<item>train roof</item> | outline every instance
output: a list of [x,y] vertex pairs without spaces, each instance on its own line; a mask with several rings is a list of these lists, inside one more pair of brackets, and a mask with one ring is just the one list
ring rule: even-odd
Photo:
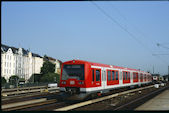
[[74,60],[76,59],[64,62],[64,64],[69,63],[87,63],[91,65],[98,66],[106,67],[110,68],[123,69],[128,70],[137,71],[145,73],[149,73],[147,72],[141,71],[137,69],[127,68],[128,67],[123,67],[112,65],[103,64],[99,63],[96,63],[88,61],[80,60]]

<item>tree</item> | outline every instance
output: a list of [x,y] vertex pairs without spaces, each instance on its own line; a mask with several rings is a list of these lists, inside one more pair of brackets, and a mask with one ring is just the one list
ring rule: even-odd
[[48,73],[46,74],[45,74],[41,77],[40,82],[51,83],[55,82],[53,83],[59,83],[60,75],[56,73]]
[[18,85],[19,79],[20,78],[16,75],[12,75],[9,79],[9,83],[13,85]]
[[41,68],[41,74],[44,75],[48,73],[54,73],[55,71],[55,64],[51,63],[50,61],[46,60],[43,64],[43,66]]
[[32,74],[32,75],[29,79],[28,81],[31,82],[40,82],[40,77],[41,79],[42,74]]
[[1,85],[3,85],[7,82],[6,81],[5,77],[1,77]]

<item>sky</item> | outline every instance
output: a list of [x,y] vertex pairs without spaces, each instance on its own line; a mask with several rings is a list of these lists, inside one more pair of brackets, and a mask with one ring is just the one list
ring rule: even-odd
[[[21,47],[25,49],[30,49],[31,52],[36,53],[42,56],[46,55],[62,61],[63,62],[74,59],[77,59],[107,64],[139,69],[153,73],[153,66],[154,68],[154,73],[164,74],[168,74],[169,58],[169,2],[165,1],[136,1],[138,2],[130,1],[93,1],[95,2],[87,1],[66,1],[44,2],[2,2],[1,13],[1,43],[10,46],[17,47],[17,48]],[[156,46],[158,42],[161,46]]]

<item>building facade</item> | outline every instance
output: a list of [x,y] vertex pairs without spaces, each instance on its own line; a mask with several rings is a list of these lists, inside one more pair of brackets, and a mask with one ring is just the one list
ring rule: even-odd
[[37,73],[35,74],[40,74],[40,70],[43,65],[43,58],[39,55],[31,52],[22,48],[19,48],[11,47],[1,44],[1,75],[3,78],[4,76],[6,80],[9,81],[9,79],[12,75],[16,75],[20,77],[18,78],[23,78],[27,83],[27,81],[31,76],[32,74]]

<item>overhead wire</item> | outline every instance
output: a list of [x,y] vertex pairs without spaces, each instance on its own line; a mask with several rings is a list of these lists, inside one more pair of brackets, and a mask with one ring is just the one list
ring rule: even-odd
[[169,49],[169,47],[167,47],[162,44],[157,43],[157,46],[160,46],[166,49]]
[[[112,5],[114,4],[110,4],[114,10],[116,10],[121,17],[125,20],[128,21],[129,24],[132,25],[133,28],[144,37],[147,37],[139,30],[138,29],[135,25],[131,24],[127,19],[117,8]],[[157,43],[157,46],[160,46],[166,49],[169,49],[168,47],[164,46],[164,44],[169,44],[169,43],[167,43],[161,44]],[[152,54],[152,56],[156,56],[157,57],[156,55],[169,55],[167,54]],[[163,62],[167,62],[165,61],[163,60]],[[161,57],[160,60],[162,60]],[[148,47],[147,46],[147,48],[148,48]],[[152,53],[152,52],[151,51],[151,53]],[[158,56],[158,58],[159,58],[159,57]]]
[[131,38],[135,40],[135,42],[136,40],[138,44],[139,43],[143,48],[144,46],[144,50],[145,48],[149,53],[150,51],[150,54],[154,56],[159,58],[159,60],[160,58],[162,62],[163,61],[166,65],[167,64],[166,61],[165,61],[162,59],[158,56],[152,54],[152,52],[147,46],[146,48],[146,44],[145,46],[141,41],[137,39],[135,35],[130,32],[125,28],[117,21],[113,18],[105,11],[93,1],[90,2],[101,12],[107,17],[120,27],[120,28],[129,34]]

